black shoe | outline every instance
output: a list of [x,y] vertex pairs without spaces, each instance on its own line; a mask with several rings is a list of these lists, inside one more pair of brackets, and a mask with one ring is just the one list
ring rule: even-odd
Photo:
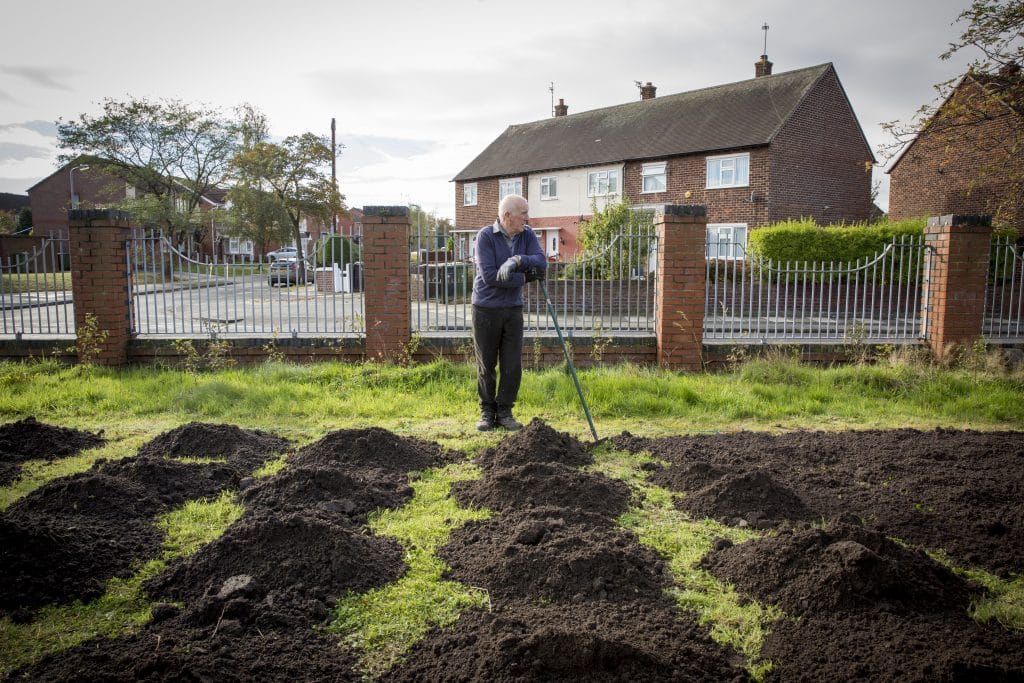
[[476,427],[478,431],[489,431],[494,429],[496,425],[496,416],[494,411],[485,409],[481,411],[481,416],[480,421],[477,423]]
[[511,431],[516,431],[522,429],[523,425],[515,419],[510,411],[502,411],[497,414],[496,421],[498,426]]

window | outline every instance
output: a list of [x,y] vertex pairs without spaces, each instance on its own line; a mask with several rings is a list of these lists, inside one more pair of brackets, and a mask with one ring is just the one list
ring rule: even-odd
[[126,183],[125,192],[125,199],[136,199],[136,190],[135,186],[131,185],[130,183]]
[[522,179],[520,178],[499,180],[499,201],[506,196],[512,194],[522,195]]
[[618,193],[618,170],[607,170],[605,171],[597,171],[588,173],[588,197],[602,196],[616,194]]
[[465,183],[463,186],[464,202],[464,206],[473,206],[477,205],[477,183]]
[[546,200],[557,199],[557,177],[542,177],[540,180],[540,200]]
[[747,225],[740,223],[735,224],[707,224],[707,243],[709,259],[743,259],[746,251],[747,237]]
[[707,157],[707,189],[748,186],[749,182],[749,154],[745,153],[736,155]]
[[666,162],[650,163],[642,165],[642,193],[651,193],[664,192],[667,186],[666,179]]

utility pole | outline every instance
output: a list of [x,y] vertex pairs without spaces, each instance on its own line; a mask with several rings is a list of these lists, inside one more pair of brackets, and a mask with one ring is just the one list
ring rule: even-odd
[[[335,117],[331,118],[331,139],[332,161],[332,186],[337,193],[336,159],[336,126]],[[338,231],[338,219],[336,209],[332,217],[332,227],[331,234],[336,235]]]

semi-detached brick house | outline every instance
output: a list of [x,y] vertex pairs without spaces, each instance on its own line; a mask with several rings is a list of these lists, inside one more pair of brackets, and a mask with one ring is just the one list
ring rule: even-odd
[[893,219],[954,214],[995,216],[996,222],[1016,226],[1024,234],[1024,198],[1020,195],[1024,181],[1024,158],[1019,147],[1024,141],[1024,113],[1014,108],[1023,100],[1024,84],[1019,65],[1011,64],[994,74],[968,73],[960,80],[921,131],[906,147],[890,167],[890,215]]
[[493,221],[500,196],[514,191],[530,199],[531,225],[540,230],[549,258],[564,258],[575,252],[578,225],[591,214],[593,201],[599,208],[624,198],[632,205],[656,207],[665,204],[698,204],[707,206],[709,234],[744,243],[749,229],[793,217],[811,217],[823,223],[865,221],[876,213],[871,197],[871,166],[875,160],[832,63],[772,75],[769,59],[762,54],[752,79],[658,98],[651,82],[641,88],[641,101],[569,115],[561,100],[553,118],[510,126],[455,177],[456,227],[466,233]]

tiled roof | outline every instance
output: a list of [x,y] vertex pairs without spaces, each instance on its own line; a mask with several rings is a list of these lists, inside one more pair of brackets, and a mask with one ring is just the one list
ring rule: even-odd
[[0,210],[11,211],[15,211],[30,206],[30,197],[26,194],[17,194],[0,192]]
[[758,78],[517,125],[510,126],[453,179],[458,181],[643,159],[654,159],[677,155],[767,145],[813,85],[833,67],[830,63]]

